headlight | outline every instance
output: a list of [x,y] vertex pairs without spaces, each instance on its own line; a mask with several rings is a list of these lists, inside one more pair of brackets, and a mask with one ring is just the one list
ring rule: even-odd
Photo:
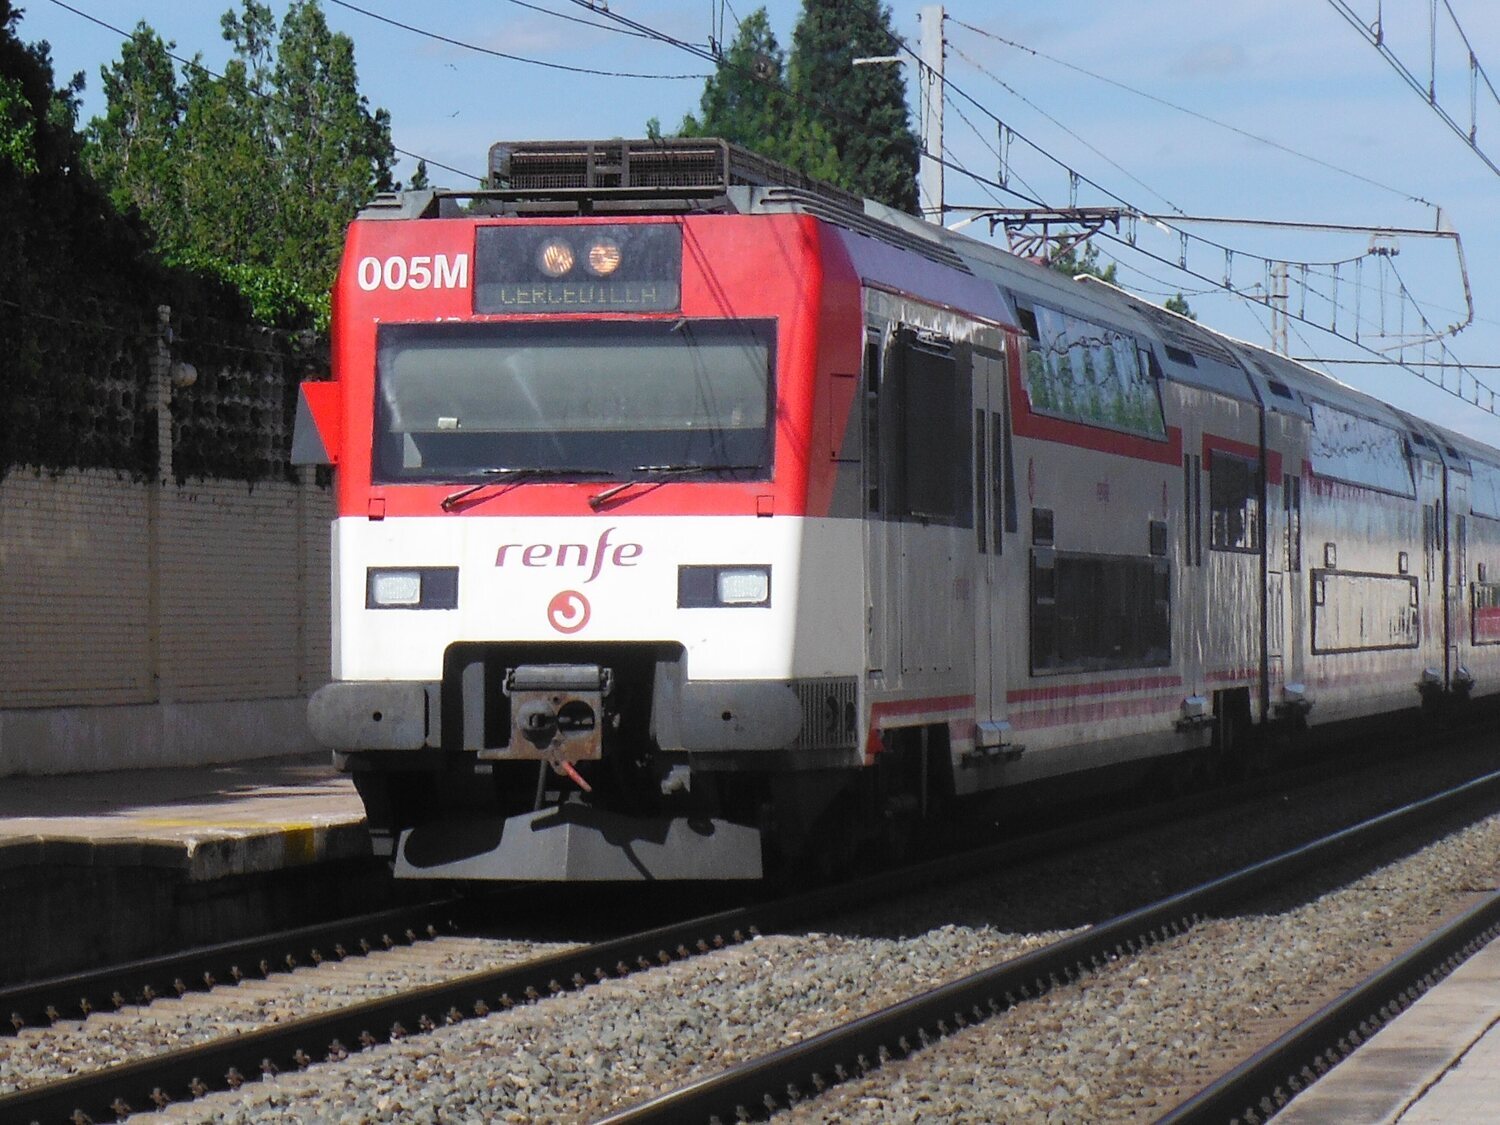
[[542,271],[548,276],[554,278],[563,276],[573,268],[575,257],[573,249],[562,239],[554,239],[545,243],[538,251],[537,262]]
[[372,571],[370,578],[370,600],[377,606],[419,606],[421,599],[421,574],[416,571]]
[[458,571],[456,567],[430,568],[368,568],[367,573],[367,589],[366,608],[373,609],[395,608],[416,609],[451,609],[457,607],[457,581]]
[[678,608],[747,607],[767,607],[770,603],[770,567],[762,565],[679,566]]
[[587,263],[589,271],[598,277],[607,277],[615,272],[620,266],[622,257],[619,245],[611,239],[601,237],[589,247],[587,254]]
[[729,605],[764,604],[769,600],[769,569],[757,568],[722,569],[717,576],[717,598],[720,604]]

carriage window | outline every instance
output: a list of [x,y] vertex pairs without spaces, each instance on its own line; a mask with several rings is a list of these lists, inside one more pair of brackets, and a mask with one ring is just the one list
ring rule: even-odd
[[1397,431],[1376,421],[1340,410],[1320,402],[1314,401],[1309,403],[1313,422],[1309,457],[1315,474],[1413,498],[1416,494],[1406,443]]
[[1213,550],[1252,552],[1259,551],[1261,506],[1258,465],[1252,461],[1214,450],[1210,459],[1210,512],[1211,524],[1210,545]]
[[1310,572],[1312,583],[1312,651],[1317,654],[1416,648],[1420,640],[1419,593],[1417,580],[1411,577],[1347,573],[1315,568]]
[[1481,580],[1472,584],[1472,639],[1474,644],[1500,644],[1500,585]]
[[1288,476],[1283,479],[1283,504],[1285,515],[1284,548],[1284,568],[1290,572],[1301,571],[1301,500],[1300,477]]
[[1164,666],[1170,663],[1170,571],[1167,559],[1070,554],[1041,549],[1033,551],[1031,593],[1031,662],[1033,674]]
[[1033,338],[1026,356],[1027,391],[1032,411],[1163,440],[1166,430],[1156,381],[1136,339],[1124,332],[1037,304],[1033,309],[1020,309],[1022,323]]
[[939,343],[931,343],[902,332],[893,347],[888,375],[900,381],[896,394],[899,415],[892,420],[898,429],[897,439],[887,445],[899,451],[900,463],[895,482],[899,495],[892,497],[889,506],[892,514],[919,518],[948,526],[972,527],[972,456],[968,387],[969,371],[961,370],[956,356]]

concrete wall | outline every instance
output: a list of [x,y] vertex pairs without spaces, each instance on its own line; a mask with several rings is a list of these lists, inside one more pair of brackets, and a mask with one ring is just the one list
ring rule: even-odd
[[83,471],[54,476],[13,473],[0,483],[0,775],[125,768],[228,760],[314,749],[305,727],[305,697],[329,677],[328,551],[331,499],[327,490],[284,483],[199,482],[157,485],[117,479],[111,472]]
[[[171,358],[166,329],[150,375],[150,404],[156,411],[159,460],[154,482],[125,479],[111,471],[77,470],[55,473],[16,467],[0,476],[0,776],[196,764],[317,749],[305,724],[306,698],[328,678],[330,657],[329,592],[330,491],[309,484],[194,481],[173,484],[172,408],[175,395],[208,393]],[[271,456],[285,456],[279,414],[272,410],[275,426],[258,436]],[[264,393],[277,399],[281,375],[265,382]]]

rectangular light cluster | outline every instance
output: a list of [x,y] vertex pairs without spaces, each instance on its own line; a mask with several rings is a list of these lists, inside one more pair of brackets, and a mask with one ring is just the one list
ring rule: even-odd
[[409,567],[405,568],[367,568],[366,609],[453,609],[457,607],[458,567]]
[[679,567],[678,608],[750,607],[769,607],[771,594],[771,574],[769,565],[687,565]]

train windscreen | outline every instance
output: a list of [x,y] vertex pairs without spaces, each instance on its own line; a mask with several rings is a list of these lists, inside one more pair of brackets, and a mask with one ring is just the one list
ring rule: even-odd
[[651,321],[401,324],[380,326],[378,340],[374,480],[388,483],[482,479],[486,474],[532,470],[563,479],[593,480],[657,470],[716,479],[765,479],[770,476],[774,409],[774,321],[665,319]]

